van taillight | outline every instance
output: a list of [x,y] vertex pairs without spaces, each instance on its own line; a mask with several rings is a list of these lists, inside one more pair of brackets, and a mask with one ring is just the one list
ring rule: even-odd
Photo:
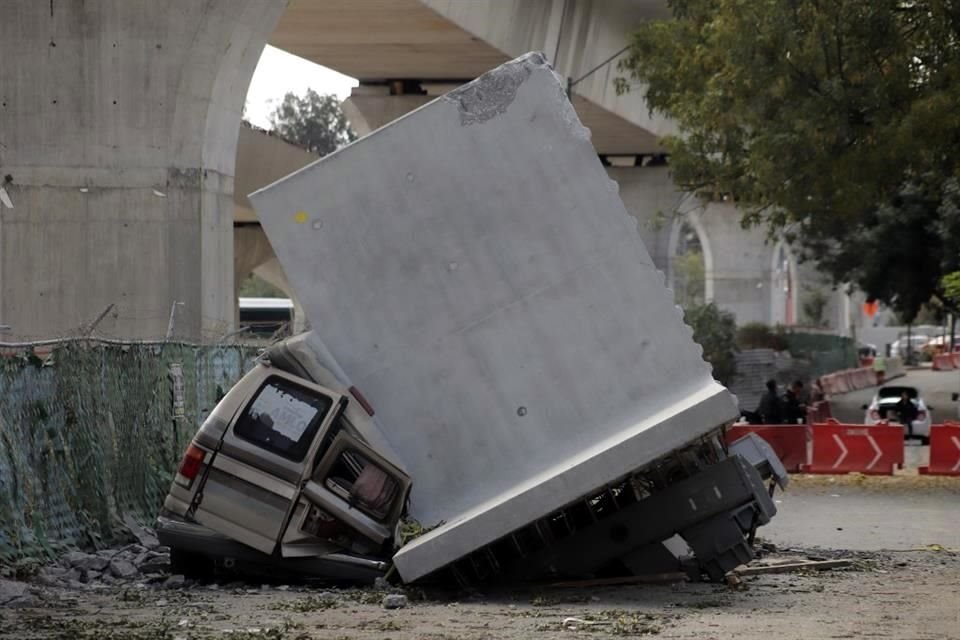
[[205,457],[205,451],[192,443],[186,451],[181,462],[178,472],[177,482],[183,486],[188,487],[192,484],[199,472]]
[[349,388],[349,393],[355,398],[368,415],[372,418],[375,414],[373,407],[363,395],[354,385]]

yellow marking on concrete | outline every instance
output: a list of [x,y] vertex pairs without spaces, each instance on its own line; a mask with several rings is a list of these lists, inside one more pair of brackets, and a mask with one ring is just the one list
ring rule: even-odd
[[308,220],[309,216],[306,212],[300,211],[295,214],[294,219],[296,223],[301,224],[305,223]]

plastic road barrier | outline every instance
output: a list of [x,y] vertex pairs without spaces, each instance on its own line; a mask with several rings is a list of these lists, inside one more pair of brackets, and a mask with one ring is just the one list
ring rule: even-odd
[[934,356],[933,361],[933,370],[942,371],[946,371],[955,370],[956,368],[952,354],[943,354]]
[[810,437],[810,425],[736,425],[727,429],[726,434],[727,443],[731,444],[749,433],[754,433],[767,442],[778,456],[788,472],[799,472],[802,466],[808,464],[808,444]]
[[930,432],[930,462],[928,466],[920,467],[919,473],[923,475],[937,475],[960,476],[960,424],[950,423],[948,424],[932,425]]
[[837,474],[856,472],[875,475],[892,475],[897,466],[902,466],[904,462],[903,427],[881,423],[873,426],[842,424],[832,421],[826,423],[813,425],[811,429],[811,451],[810,462],[802,467],[802,471],[810,473]]

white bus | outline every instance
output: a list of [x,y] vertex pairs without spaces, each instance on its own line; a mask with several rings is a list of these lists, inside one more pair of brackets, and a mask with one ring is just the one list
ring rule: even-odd
[[239,297],[239,328],[249,328],[248,334],[260,338],[269,338],[279,333],[278,337],[284,337],[290,335],[294,317],[294,304],[289,298],[251,298]]

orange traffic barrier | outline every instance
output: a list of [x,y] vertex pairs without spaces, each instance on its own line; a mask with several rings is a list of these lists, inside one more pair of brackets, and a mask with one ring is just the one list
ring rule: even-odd
[[919,468],[919,473],[923,475],[937,475],[960,476],[960,424],[949,423],[931,426],[929,442],[930,446],[930,464]]
[[808,425],[788,424],[784,425],[734,425],[726,430],[726,440],[729,445],[749,433],[755,433],[769,444],[781,461],[788,472],[796,472],[809,462],[808,445],[810,438],[810,429]]
[[954,360],[952,354],[942,354],[933,356],[933,370],[944,371],[955,370]]
[[810,424],[821,423],[833,417],[829,401],[819,401],[813,403],[808,406],[807,415],[807,423]]
[[832,420],[812,425],[811,432],[810,462],[801,468],[803,472],[822,474],[842,474],[854,472],[875,475],[892,475],[896,468],[904,464],[903,426],[883,423],[871,426],[843,424]]

